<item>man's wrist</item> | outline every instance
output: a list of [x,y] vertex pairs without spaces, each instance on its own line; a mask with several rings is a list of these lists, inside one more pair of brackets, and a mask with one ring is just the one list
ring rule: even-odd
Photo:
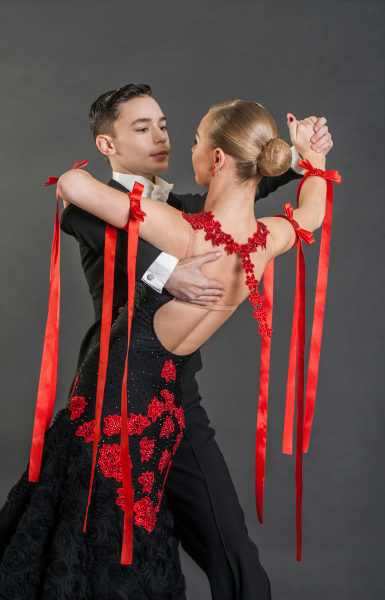
[[162,252],[145,273],[142,278],[142,281],[159,293],[161,293],[171,274],[179,261],[176,257]]
[[291,147],[292,158],[291,169],[295,172],[302,175],[304,174],[304,171],[302,167],[300,167],[299,162],[299,158],[300,160],[301,156],[298,152],[294,146]]

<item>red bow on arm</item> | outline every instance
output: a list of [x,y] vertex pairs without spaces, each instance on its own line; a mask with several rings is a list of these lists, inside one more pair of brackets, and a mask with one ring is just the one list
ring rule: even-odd
[[[130,196],[130,210],[129,221],[123,229],[128,231],[127,263],[128,283],[128,341],[121,396],[121,416],[122,420],[121,437],[121,460],[124,501],[125,499],[123,540],[121,556],[121,564],[131,564],[133,547],[133,514],[134,496],[131,475],[129,448],[129,440],[127,426],[127,373],[128,353],[135,295],[135,275],[137,248],[140,222],[144,220],[145,213],[140,209],[140,200],[143,192],[144,186],[136,182]],[[107,223],[105,238],[103,299],[98,376],[95,411],[95,423],[93,447],[93,459],[88,499],[83,531],[85,532],[94,476],[98,446],[98,442],[108,362],[109,346],[112,317],[115,257],[117,229]]]
[[[56,209],[53,242],[51,256],[50,279],[48,314],[45,335],[35,414],[31,453],[30,456],[28,481],[37,482],[39,478],[45,431],[49,428],[53,413],[56,394],[57,379],[59,323],[60,301],[60,229],[58,213],[58,192],[56,189]],[[42,185],[47,186],[57,184],[58,178],[49,177],[48,181]],[[89,161],[77,162],[73,165],[72,169],[83,168]]]

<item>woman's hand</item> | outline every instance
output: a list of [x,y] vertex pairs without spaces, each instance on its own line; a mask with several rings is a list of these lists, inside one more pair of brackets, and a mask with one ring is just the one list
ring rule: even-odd
[[288,124],[292,142],[296,150],[304,159],[306,158],[313,164],[315,160],[318,166],[325,165],[325,158],[323,154],[312,150],[311,148],[312,144],[311,139],[314,134],[314,122],[309,118],[299,121],[295,119],[294,115],[288,112]]

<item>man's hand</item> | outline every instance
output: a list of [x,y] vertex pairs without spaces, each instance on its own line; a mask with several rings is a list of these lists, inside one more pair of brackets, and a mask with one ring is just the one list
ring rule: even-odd
[[215,280],[207,279],[201,272],[201,266],[207,262],[216,260],[221,256],[221,252],[217,251],[187,259],[180,260],[176,266],[164,287],[174,296],[178,299],[200,305],[206,305],[210,302],[216,302],[225,294],[224,290],[226,286]]
[[314,124],[313,128],[314,134],[311,138],[311,149],[318,152],[322,152],[326,156],[329,151],[333,146],[333,142],[330,134],[326,125],[326,120],[324,117],[320,118],[313,116],[310,119]]

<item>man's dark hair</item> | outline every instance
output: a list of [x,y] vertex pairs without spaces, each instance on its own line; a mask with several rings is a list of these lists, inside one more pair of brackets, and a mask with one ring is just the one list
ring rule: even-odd
[[103,94],[92,104],[89,115],[89,120],[92,133],[95,140],[98,135],[103,134],[114,135],[114,123],[119,118],[120,112],[120,105],[125,102],[137,97],[152,96],[151,88],[145,84],[134,84],[130,83],[121,88],[110,91]]

